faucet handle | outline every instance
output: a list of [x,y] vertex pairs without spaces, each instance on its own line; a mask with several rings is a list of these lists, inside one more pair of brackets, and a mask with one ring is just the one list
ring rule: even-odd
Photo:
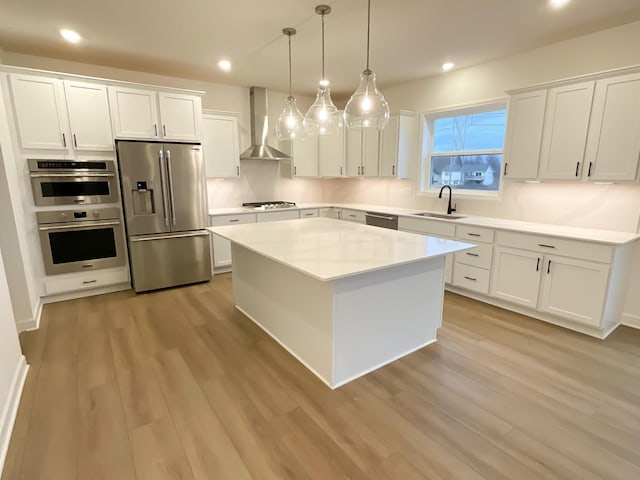
[[457,208],[457,204],[454,204],[452,208],[451,209],[451,213],[455,212],[457,211],[456,206]]

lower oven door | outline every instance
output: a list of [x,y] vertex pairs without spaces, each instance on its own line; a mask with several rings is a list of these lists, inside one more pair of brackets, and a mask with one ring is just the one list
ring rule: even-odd
[[124,265],[125,261],[123,231],[120,221],[89,222],[60,224],[49,224],[39,226],[39,231],[45,269],[47,275],[63,274]]
[[101,203],[118,203],[118,196],[116,176],[112,173],[88,174],[84,175],[62,174],[43,174],[33,173],[31,177],[31,181],[35,205],[40,206],[96,204]]

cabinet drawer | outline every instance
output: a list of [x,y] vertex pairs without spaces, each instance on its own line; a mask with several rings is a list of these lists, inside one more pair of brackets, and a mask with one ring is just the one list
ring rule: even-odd
[[45,291],[48,295],[82,290],[96,288],[129,282],[129,272],[127,267],[118,267],[109,269],[97,270],[92,272],[61,275],[46,277],[44,281]]
[[305,218],[318,217],[319,214],[318,209],[301,209],[303,210],[299,210],[299,217],[301,218]]
[[458,225],[456,237],[468,241],[475,241],[487,243],[493,243],[494,237],[494,230],[480,227],[462,225]]
[[589,260],[606,263],[610,263],[612,258],[613,246],[575,240],[505,231],[499,231],[496,235],[496,243],[505,246],[545,253]]
[[490,271],[480,268],[455,262],[453,276],[453,285],[457,286],[485,294],[488,294],[489,289]]
[[256,214],[240,214],[236,215],[229,215],[211,216],[211,226],[221,226],[243,224],[256,223]]
[[493,248],[493,245],[479,244],[476,247],[470,250],[455,253],[455,262],[486,269],[491,268]]
[[341,219],[344,220],[361,223],[366,223],[365,215],[364,211],[353,210],[347,209],[342,209]]
[[451,224],[446,221],[440,221],[427,219],[408,217],[399,217],[398,226],[399,230],[408,230],[413,232],[445,237],[455,237],[455,225]]
[[260,223],[264,222],[281,221],[285,220],[300,219],[298,210],[288,210],[286,211],[276,211],[261,213],[257,214],[257,222]]

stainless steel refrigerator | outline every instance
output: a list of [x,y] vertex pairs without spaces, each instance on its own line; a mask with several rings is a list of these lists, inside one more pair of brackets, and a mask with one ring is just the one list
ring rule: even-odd
[[205,173],[201,145],[129,141],[117,141],[117,153],[126,227],[133,288],[139,292],[210,280],[212,275],[209,233],[206,229],[207,222]]

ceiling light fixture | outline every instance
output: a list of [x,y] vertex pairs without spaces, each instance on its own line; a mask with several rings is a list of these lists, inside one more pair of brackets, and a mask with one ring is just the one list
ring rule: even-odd
[[228,71],[227,72],[231,70],[231,62],[228,60],[223,59],[218,62],[218,67],[224,71]]
[[321,16],[322,22],[322,76],[317,89],[316,99],[307,112],[304,121],[305,130],[310,134],[325,135],[333,134],[337,135],[339,133],[342,121],[337,109],[331,100],[329,82],[325,76],[324,33],[324,17],[331,12],[331,7],[327,5],[319,5],[315,8],[315,12]]
[[455,64],[451,62],[447,62],[442,65],[442,70],[446,72],[449,71],[455,67]]
[[370,51],[371,0],[368,0],[366,68],[360,75],[360,81],[357,89],[351,97],[348,102],[345,109],[345,118],[348,127],[353,128],[375,127],[379,130],[384,129],[389,120],[389,107],[384,97],[378,89],[376,83],[376,74],[369,69]]
[[282,31],[284,35],[288,36],[289,68],[289,95],[286,101],[285,107],[278,119],[276,126],[276,131],[277,137],[281,140],[291,140],[297,138],[302,138],[307,135],[304,126],[304,117],[298,108],[295,97],[292,94],[292,72],[291,37],[297,33],[296,28],[284,28]]
[[60,32],[61,36],[66,40],[71,43],[78,43],[82,38],[78,33],[72,30],[66,29],[61,29]]
[[549,4],[552,8],[557,9],[559,9],[565,6],[569,3],[570,0],[549,0]]

